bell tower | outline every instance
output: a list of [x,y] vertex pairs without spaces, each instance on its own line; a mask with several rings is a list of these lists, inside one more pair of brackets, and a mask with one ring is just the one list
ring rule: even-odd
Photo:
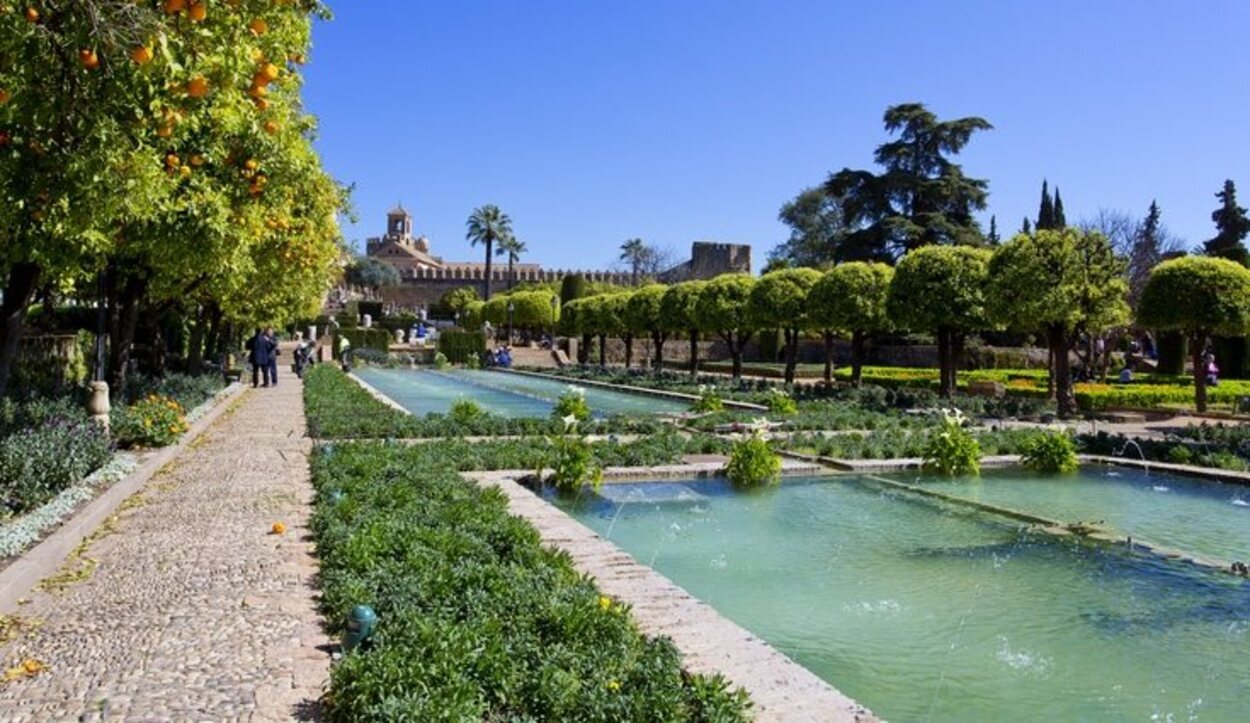
[[385,240],[399,242],[406,245],[412,242],[412,216],[403,208],[402,204],[399,204],[387,214],[387,228]]

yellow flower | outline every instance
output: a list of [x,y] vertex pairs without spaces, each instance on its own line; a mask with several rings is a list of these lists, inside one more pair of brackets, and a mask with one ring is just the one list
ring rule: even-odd
[[616,692],[620,690],[621,686],[619,682],[615,680],[609,680],[606,685],[606,687],[609,691]]
[[599,596],[598,601],[599,608],[606,611],[610,609],[612,605],[612,601],[609,597],[605,596]]

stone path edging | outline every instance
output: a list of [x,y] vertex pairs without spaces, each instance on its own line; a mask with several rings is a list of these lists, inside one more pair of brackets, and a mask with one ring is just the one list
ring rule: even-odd
[[69,555],[111,515],[119,505],[147,483],[156,473],[188,447],[222,415],[226,412],[246,388],[238,382],[231,384],[210,410],[196,421],[177,443],[154,453],[125,478],[115,483],[91,501],[39,543],[27,550],[0,572],[0,615],[17,613],[20,600],[27,596],[42,580],[56,573]]
[[746,689],[754,704],[754,720],[760,723],[799,721],[839,723],[863,723],[878,720],[871,712],[750,632],[726,618],[653,569],[639,563],[611,543],[511,479],[507,472],[464,473],[465,477],[482,486],[495,486],[508,497],[510,513],[523,517],[538,529],[544,542],[567,552],[578,570],[592,577],[602,592],[631,605],[631,617],[645,635],[670,637],[681,652],[683,668],[696,673],[723,674],[732,684]]

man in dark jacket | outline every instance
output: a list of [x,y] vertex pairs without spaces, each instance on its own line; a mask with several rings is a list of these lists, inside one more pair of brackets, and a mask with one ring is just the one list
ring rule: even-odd
[[258,328],[254,336],[248,339],[244,346],[249,351],[248,358],[253,368],[252,375],[254,387],[259,386],[268,387],[270,382],[270,367],[274,360],[273,354],[274,345],[271,339],[266,335],[262,329]]
[[268,368],[268,382],[275,387],[278,383],[277,379],[278,357],[280,353],[278,346],[278,339],[276,333],[272,327],[266,327],[265,334],[269,344],[270,352]]

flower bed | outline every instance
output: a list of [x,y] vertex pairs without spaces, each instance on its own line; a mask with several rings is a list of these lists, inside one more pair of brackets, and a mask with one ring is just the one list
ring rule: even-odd
[[631,621],[627,607],[598,593],[592,581],[576,572],[568,555],[545,547],[531,524],[508,514],[506,498],[496,490],[482,490],[459,477],[455,469],[468,458],[446,454],[446,446],[345,443],[321,448],[311,463],[318,500],[311,525],[321,559],[322,611],[338,624],[355,604],[368,604],[378,612],[379,622],[371,643],[348,654],[333,669],[326,699],[331,720],[612,720],[731,721],[746,720],[745,694],[730,691],[722,679],[683,673],[678,650],[668,641],[643,638]]
[[53,400],[36,400],[19,404],[6,400],[0,408],[0,519],[24,514],[38,507],[99,468],[111,457],[108,436],[89,420],[84,410],[70,398]]

